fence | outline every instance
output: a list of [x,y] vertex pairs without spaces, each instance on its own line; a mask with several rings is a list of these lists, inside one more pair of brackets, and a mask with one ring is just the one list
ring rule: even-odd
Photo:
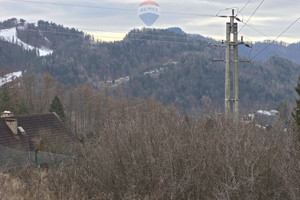
[[16,168],[30,166],[44,166],[42,165],[51,166],[58,166],[62,163],[74,157],[68,155],[56,154],[48,152],[39,151],[35,152],[29,151],[24,151],[11,148],[0,145],[0,167],[3,168]]

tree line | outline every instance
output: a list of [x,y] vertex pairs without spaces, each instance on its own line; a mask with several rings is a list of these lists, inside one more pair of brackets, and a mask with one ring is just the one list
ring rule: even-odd
[[[12,171],[0,179],[0,197],[6,199],[22,197],[26,199],[41,199],[46,198],[59,199],[183,199],[297,199],[300,194],[300,179],[298,171],[300,163],[299,144],[294,130],[285,131],[280,123],[268,132],[248,124],[234,124],[217,113],[212,112],[208,117],[196,118],[181,114],[174,106],[165,107],[153,98],[144,99],[128,98],[121,95],[117,98],[93,92],[87,85],[83,85],[59,96],[64,102],[71,101],[74,109],[78,109],[73,116],[76,120],[76,113],[84,115],[77,119],[77,129],[87,133],[82,136],[82,144],[71,149],[75,155],[74,159],[65,162],[59,169],[52,167],[41,173],[40,169],[28,168],[22,170]],[[86,125],[94,128],[92,132]]]
[[[0,198],[11,198],[18,197],[40,199],[44,198],[63,199],[73,198],[88,199],[194,199],[296,199],[300,195],[299,191],[300,179],[298,171],[300,162],[299,145],[299,99],[295,109],[293,126],[287,131],[283,130],[283,125],[279,123],[268,132],[248,124],[233,124],[217,112],[212,112],[206,117],[196,118],[182,114],[173,106],[164,106],[156,100],[150,97],[143,99],[128,97],[121,94],[117,97],[110,95],[108,91],[101,92],[94,90],[87,84],[74,87],[70,85],[64,85],[55,80],[49,73],[41,74],[27,73],[23,78],[2,87],[0,92],[1,106],[8,100],[17,109],[23,100],[25,108],[23,112],[47,112],[51,107],[58,110],[63,109],[59,104],[63,104],[67,125],[74,131],[81,142],[70,149],[75,155],[74,159],[65,162],[59,170],[51,166],[46,173],[43,177],[34,167],[10,172],[0,179],[1,183]],[[296,90],[299,98],[300,78]]]

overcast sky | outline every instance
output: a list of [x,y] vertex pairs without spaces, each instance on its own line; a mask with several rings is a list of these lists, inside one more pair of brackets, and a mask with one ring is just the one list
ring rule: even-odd
[[[1,4],[0,11],[0,20],[2,21],[13,17],[22,18],[30,22],[36,22],[40,19],[62,24],[67,27],[72,27],[77,28],[86,32],[97,34],[103,40],[114,40],[119,39],[132,29],[146,27],[138,16],[137,10],[139,5],[144,0],[84,0],[86,1],[73,0],[0,0]],[[160,6],[162,11],[159,18],[151,27],[158,28],[179,27],[188,33],[200,34],[204,36],[220,39],[225,38],[225,23],[230,19],[226,18],[215,17],[218,12],[221,15],[230,15],[232,10],[225,10],[229,8],[242,9],[248,1],[247,5],[238,16],[241,19],[246,22],[251,15],[263,0],[159,0],[155,0]],[[296,0],[265,0],[239,34],[244,36],[245,40],[254,42],[258,41],[274,39],[279,35],[299,17],[300,1]],[[284,42],[291,43],[300,41],[300,21],[299,19],[279,40]],[[243,24],[239,22],[239,28],[242,28]],[[52,4],[45,4],[47,2]]]

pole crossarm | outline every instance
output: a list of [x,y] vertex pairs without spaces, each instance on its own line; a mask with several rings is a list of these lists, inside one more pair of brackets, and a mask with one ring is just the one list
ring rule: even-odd
[[[215,58],[211,60],[214,62],[226,62],[226,60],[224,59],[219,59]],[[239,63],[247,63],[252,62],[252,60],[238,60]],[[231,62],[236,62],[233,60],[231,60]]]

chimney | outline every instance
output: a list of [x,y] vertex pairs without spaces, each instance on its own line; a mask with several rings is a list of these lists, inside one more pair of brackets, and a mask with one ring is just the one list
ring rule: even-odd
[[11,117],[15,115],[10,111],[5,111],[1,113],[1,118]]
[[18,134],[18,130],[17,119],[13,118],[8,118],[6,119],[5,120],[6,124],[10,129],[13,133],[15,135],[17,135]]

